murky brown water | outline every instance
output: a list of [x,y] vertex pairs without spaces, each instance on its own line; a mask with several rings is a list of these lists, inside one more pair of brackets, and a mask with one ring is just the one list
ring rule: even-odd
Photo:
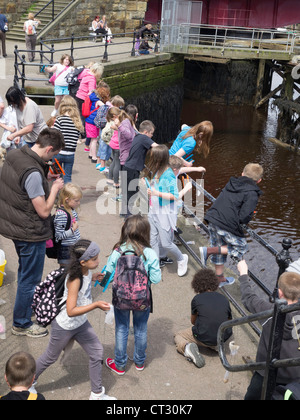
[[[185,100],[181,121],[192,125],[204,120],[212,120],[214,127],[214,133],[210,155],[206,160],[196,155],[196,163],[205,167],[207,171],[205,178],[205,189],[216,197],[227,182],[231,176],[239,176],[247,162],[257,162],[263,165],[265,172],[264,178],[260,186],[264,194],[260,200],[255,218],[250,225],[253,229],[276,249],[281,250],[281,242],[286,237],[293,239],[292,257],[297,260],[300,256],[300,156],[293,153],[270,142],[267,138],[276,136],[276,116],[265,111],[255,111],[252,107],[244,106],[227,106],[204,104]],[[272,278],[277,277],[278,267],[273,256],[260,245],[249,239],[250,250],[246,256],[250,269],[257,274],[264,273],[264,276]],[[206,199],[206,208],[211,204]]]

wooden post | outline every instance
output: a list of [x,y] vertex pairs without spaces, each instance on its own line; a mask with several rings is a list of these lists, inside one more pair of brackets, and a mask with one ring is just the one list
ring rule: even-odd
[[257,89],[256,93],[255,102],[256,106],[262,99],[264,86],[265,68],[266,64],[266,60],[260,58],[259,63],[257,79]]

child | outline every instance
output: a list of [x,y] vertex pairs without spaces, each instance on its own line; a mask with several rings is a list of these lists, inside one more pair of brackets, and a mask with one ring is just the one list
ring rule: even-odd
[[86,118],[85,122],[86,134],[87,138],[91,138],[90,145],[89,157],[93,163],[97,163],[97,143],[100,131],[98,127],[96,126],[95,121],[99,108],[104,104],[110,99],[110,90],[108,86],[99,84],[99,87],[89,95],[91,103],[90,115]]
[[232,177],[217,199],[205,215],[205,220],[209,223],[208,227],[210,234],[211,247],[200,247],[200,255],[202,263],[205,267],[208,258],[212,255],[212,261],[215,265],[216,269],[216,273],[219,278],[220,283],[220,287],[234,283],[234,278],[224,278],[224,265],[227,259],[227,254],[241,261],[247,250],[247,241],[244,235],[242,225],[249,223],[252,218],[260,196],[262,193],[257,184],[260,183],[263,175],[263,169],[260,164],[250,163],[244,168],[241,178]]
[[78,228],[78,215],[76,210],[80,205],[80,201],[82,198],[82,192],[79,186],[69,183],[63,187],[60,193],[57,206],[58,207],[54,218],[55,240],[61,244],[58,248],[58,262],[60,266],[64,266],[68,264],[70,259],[70,250],[71,246],[76,244],[80,238],[80,232]]
[[59,63],[51,67],[46,67],[45,70],[49,73],[55,73],[56,76],[54,84],[55,86],[55,103],[53,112],[51,114],[52,118],[56,116],[58,112],[59,106],[61,102],[64,95],[69,95],[68,83],[66,77],[73,69],[74,62],[72,57],[68,54],[64,54],[61,58]]
[[[213,133],[213,124],[209,121],[204,121],[192,127],[184,125],[181,132],[175,140],[170,150],[170,155],[175,155],[179,157],[185,158],[194,151],[195,147],[197,147],[197,151],[203,154],[205,158],[209,155],[210,149],[210,144]],[[192,166],[192,163],[185,161],[185,166]]]
[[0,127],[4,129],[4,130],[0,144],[0,146],[8,151],[14,148],[16,148],[16,144],[21,143],[17,141],[10,141],[6,138],[11,134],[17,131],[17,121],[16,112],[13,107],[9,106],[4,111],[1,117],[0,118]]
[[159,146],[152,139],[155,129],[154,124],[150,121],[147,120],[142,122],[139,128],[140,133],[136,135],[133,140],[129,155],[122,169],[122,176],[124,176],[124,184],[126,187],[122,192],[123,196],[122,201],[122,211],[121,216],[127,217],[132,214],[134,203],[134,199],[139,190],[138,186],[139,182],[140,173],[144,168],[145,161],[147,152],[150,148]]
[[77,341],[89,356],[90,360],[89,366],[92,391],[90,396],[90,400],[107,400],[116,399],[106,395],[102,382],[103,347],[93,329],[87,319],[87,314],[96,309],[100,309],[106,311],[110,311],[110,304],[103,301],[99,301],[92,303],[91,290],[91,282],[103,278],[101,274],[92,274],[91,270],[95,270],[99,265],[99,256],[100,250],[97,244],[88,240],[80,240],[73,247],[71,251],[71,260],[65,284],[64,298],[66,301],[66,305],[52,323],[50,342],[46,351],[37,361],[36,381],[46,369],[57,361],[61,353],[72,340]]
[[[191,283],[192,287],[196,294],[191,303],[191,322],[193,326],[176,334],[174,339],[177,351],[189,359],[199,368],[203,367],[205,362],[203,357],[199,351],[198,346],[209,347],[217,352],[217,336],[220,325],[228,320],[232,319],[232,315],[229,302],[225,296],[217,292],[219,284],[218,278],[212,270],[208,269],[203,269],[196,273]],[[227,329],[225,337],[225,342],[232,336],[232,329]]]
[[148,41],[148,37],[145,37],[140,44],[139,49],[139,53],[144,55],[148,55],[150,54],[150,50],[153,50],[152,46],[151,48]]
[[188,255],[182,254],[178,247],[173,243],[174,231],[176,229],[177,215],[177,208],[176,201],[179,197],[176,177],[169,165],[169,151],[166,145],[160,145],[152,150],[148,165],[148,169],[150,173],[150,177],[154,179],[154,183],[148,190],[148,194],[151,198],[152,204],[150,207],[148,218],[151,226],[151,245],[160,259],[166,260],[167,254],[170,253],[175,256],[178,266],[177,274],[181,277],[187,273],[188,267]]
[[[134,310],[134,311],[118,309],[115,304],[114,309],[116,330],[115,337],[115,358],[106,358],[106,366],[119,375],[124,375],[128,358],[127,353],[127,343],[129,331],[130,315],[131,311],[133,314],[133,321],[135,341],[135,346],[133,360],[138,371],[143,371],[146,357],[147,339],[147,324],[152,307],[142,310]],[[114,251],[109,258],[106,270],[110,273],[114,272],[117,266],[117,262],[121,255],[120,251],[123,252],[127,250],[134,251],[143,261],[148,277],[149,284],[158,284],[161,280],[161,273],[157,256],[150,246],[150,226],[148,222],[144,217],[138,215],[129,217],[123,225],[120,240],[114,247]]]
[[[102,172],[108,172],[105,166],[105,162],[110,159],[111,155],[111,149],[108,144],[105,143],[101,138],[101,129],[105,128],[106,121],[107,123],[106,117],[108,110],[113,106],[110,100],[110,89],[108,85],[104,82],[100,82],[98,89],[98,94],[100,98],[97,104],[99,108],[97,113],[96,118],[99,119],[97,127],[99,127],[98,130],[100,133],[100,137],[99,146],[96,159],[96,169],[98,169]],[[96,148],[95,153],[96,155]],[[96,125],[96,119],[95,122]]]
[[[248,267],[246,262],[243,260],[238,263],[238,268],[240,275],[239,279],[242,298],[242,302],[248,311],[254,314],[269,310],[274,307],[274,303],[270,303],[270,300],[262,298],[252,286],[248,276]],[[280,359],[299,359],[299,347],[300,343],[299,336],[299,310],[286,314],[285,322],[283,328],[283,340],[281,344]],[[278,284],[279,289],[278,292],[279,299],[285,300],[288,305],[298,304],[300,297],[300,274],[292,272],[285,272],[280,276]],[[257,363],[266,362],[269,352],[270,337],[272,333],[272,316],[263,323],[263,329],[258,348],[256,359]],[[245,397],[245,400],[260,400],[261,396],[265,373],[263,369],[259,371],[255,371]],[[276,385],[286,385],[300,380],[300,366],[284,367],[277,369]]]
[[80,135],[80,133],[84,131],[84,129],[78,109],[77,104],[75,99],[68,95],[66,95],[62,100],[59,109],[59,117],[55,119],[54,128],[62,132],[64,139],[65,143],[65,147],[56,157],[60,163],[64,168],[65,174],[64,178],[64,182],[67,183],[72,182],[72,172],[74,164],[75,158],[75,154]]
[[23,352],[19,352],[10,357],[10,358],[6,364],[5,373],[5,379],[11,391],[10,393],[3,397],[0,397],[1,400],[13,401],[36,400],[41,401],[45,400],[44,396],[40,394],[32,393],[29,391],[35,379],[36,365],[34,358],[30,354]]

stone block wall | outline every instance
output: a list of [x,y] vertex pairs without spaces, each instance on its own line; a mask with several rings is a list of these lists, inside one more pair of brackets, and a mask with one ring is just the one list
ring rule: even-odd
[[[65,21],[61,22],[58,28],[55,29],[48,35],[53,36],[70,36],[73,32],[75,35],[86,34],[95,16],[105,14],[113,33],[133,32],[134,29],[139,27],[145,16],[148,0],[98,0],[82,0],[80,4],[72,11]],[[33,2],[28,0],[0,0],[0,9],[7,17],[10,22],[14,22],[27,12]]]

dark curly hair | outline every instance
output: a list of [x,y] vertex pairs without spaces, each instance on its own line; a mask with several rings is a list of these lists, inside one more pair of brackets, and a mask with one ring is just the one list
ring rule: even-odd
[[219,285],[219,281],[218,278],[213,270],[209,269],[204,269],[200,270],[195,274],[191,284],[192,287],[197,294],[200,293],[209,292],[207,291],[213,292],[217,290]]

